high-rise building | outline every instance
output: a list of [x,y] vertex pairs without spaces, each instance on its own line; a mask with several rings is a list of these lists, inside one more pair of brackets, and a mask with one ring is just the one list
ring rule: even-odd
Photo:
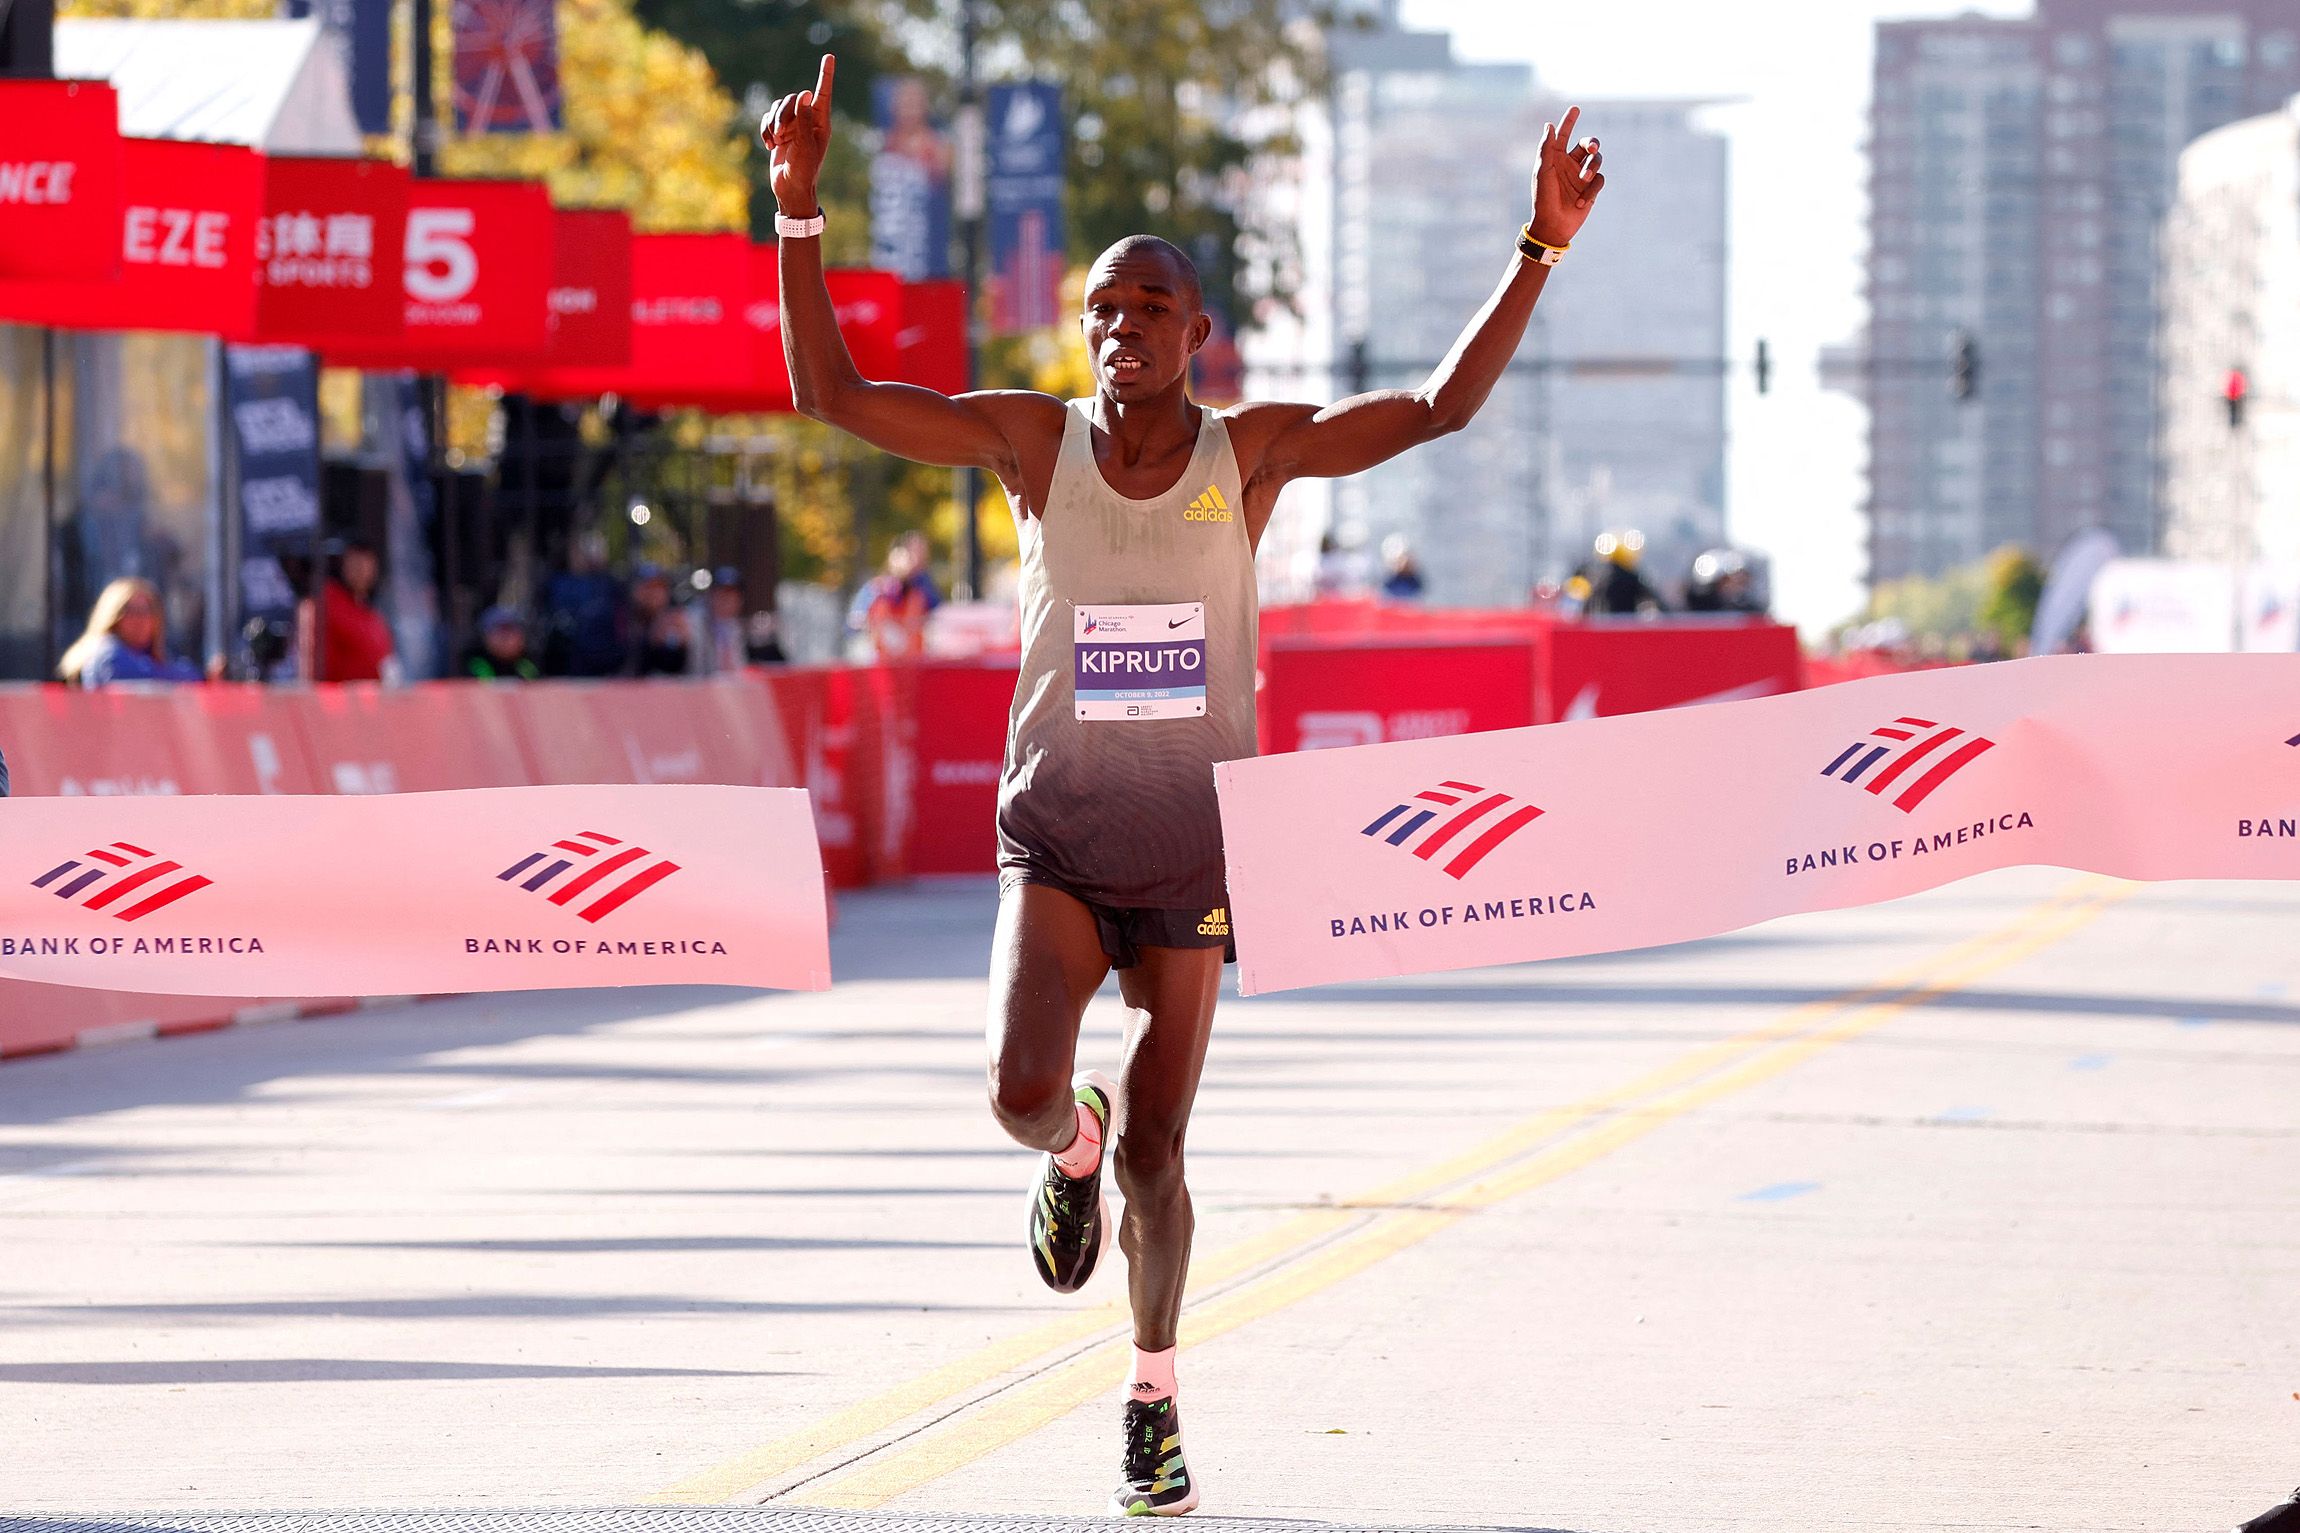
[[[2012,541],[2048,553],[2078,529],[2106,526],[2129,552],[2151,552],[2162,540],[2157,391],[2158,236],[2181,148],[2209,130],[2277,106],[2300,87],[2300,8],[2291,0],[2043,0],[2032,19],[1957,18],[1879,24],[1872,103],[1870,305],[1863,389],[1871,409],[1869,535],[1871,581],[1938,572]],[[1952,398],[1949,352],[1959,334],[1971,337],[1980,363],[1972,399]]]
[[[1601,136],[1609,181],[1604,203],[1555,274],[1517,361],[1469,429],[1351,480],[1290,488],[1264,547],[1265,584],[1277,595],[1309,588],[1324,538],[1369,551],[1399,533],[1413,546],[1435,603],[1518,605],[1540,579],[1560,577],[1585,557],[1598,530],[1632,525],[1645,532],[1654,573],[1677,579],[1694,553],[1724,537],[1725,140],[1695,121],[1702,101],[1585,100],[1581,132]],[[1251,220],[1291,241],[1293,306],[1266,305],[1244,340],[1250,395],[1328,400],[1363,387],[1418,388],[1506,272],[1529,201],[1542,127],[1567,104],[1521,64],[1471,64],[1453,58],[1447,34],[1403,30],[1388,2],[1370,8],[1367,26],[1331,34],[1331,92],[1292,123],[1295,149],[1257,174]]]
[[2165,225],[2161,386],[2166,550],[2174,558],[2300,570],[2300,96],[2283,110],[2226,126],[2199,139],[2180,156],[2176,196]]

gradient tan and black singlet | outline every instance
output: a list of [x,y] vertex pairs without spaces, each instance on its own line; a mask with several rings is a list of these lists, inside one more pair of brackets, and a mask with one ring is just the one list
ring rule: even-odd
[[[1011,714],[997,818],[1002,876],[1055,887],[1095,905],[1202,911],[1227,904],[1213,765],[1256,753],[1257,588],[1238,468],[1224,421],[1202,411],[1196,450],[1182,478],[1164,495],[1137,501],[1111,490],[1095,461],[1087,401],[1071,401],[1057,467],[1041,516],[1019,518],[1023,658]],[[1173,681],[1191,681],[1187,638],[1203,631],[1204,715],[1166,697]],[[1085,696],[1077,685],[1082,648],[1088,651]]]

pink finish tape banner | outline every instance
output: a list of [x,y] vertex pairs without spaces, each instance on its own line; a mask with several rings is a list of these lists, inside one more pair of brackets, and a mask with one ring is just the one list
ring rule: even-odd
[[2138,880],[2300,878],[2300,655],[2054,657],[1879,678],[1778,697],[1534,728],[1238,761],[1217,767],[1242,993],[1644,947],[1722,934],[1778,916],[1885,901],[2004,866],[2051,865]]
[[359,996],[677,983],[823,990],[830,984],[825,880],[807,796],[802,790],[713,786],[559,786],[371,796],[16,798],[0,800],[0,975],[55,984],[186,995]]

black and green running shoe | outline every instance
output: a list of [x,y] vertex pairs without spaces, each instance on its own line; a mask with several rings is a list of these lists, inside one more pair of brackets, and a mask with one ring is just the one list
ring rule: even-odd
[[[1050,1153],[1044,1157],[1039,1183],[1031,1200],[1029,1238],[1034,1263],[1043,1282],[1060,1293],[1076,1292],[1088,1281],[1110,1236],[1110,1221],[1102,1193],[1102,1164],[1088,1177],[1074,1178],[1064,1174]],[[1092,1111],[1103,1125],[1104,1161],[1116,1137],[1118,1096],[1114,1084],[1099,1072],[1082,1072],[1074,1079],[1074,1098]]]
[[2300,1533],[2300,1490],[2295,1490],[2292,1499],[2243,1524],[2235,1533]]
[[1181,1516],[1197,1508],[1200,1499],[1184,1459],[1178,1409],[1172,1398],[1155,1401],[1129,1400],[1125,1404],[1123,1470],[1126,1482],[1113,1494],[1109,1509],[1112,1516]]

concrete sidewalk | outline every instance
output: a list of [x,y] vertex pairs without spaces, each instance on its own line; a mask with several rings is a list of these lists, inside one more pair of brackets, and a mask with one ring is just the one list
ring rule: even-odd
[[[1211,1513],[1353,1522],[1602,1530],[1778,1527],[2226,1529],[2300,1478],[2300,979],[2289,955],[2300,890],[2235,885],[2126,889],[2027,872],[1660,952],[1226,1002],[1190,1148],[1201,1230],[1182,1370],[1190,1449]],[[927,1515],[1092,1514],[1111,1487],[1124,1326],[1115,1274],[1073,1300],[1038,1287],[1019,1244],[1030,1159],[1002,1141],[981,1106],[982,982],[992,891],[966,884],[843,901],[837,991],[814,997],[651,990],[484,998],[0,1065],[0,1512],[95,1513],[123,1508],[590,1505],[741,1500]],[[1107,997],[1088,1021],[1087,1063],[1115,1062],[1117,1009]]]

